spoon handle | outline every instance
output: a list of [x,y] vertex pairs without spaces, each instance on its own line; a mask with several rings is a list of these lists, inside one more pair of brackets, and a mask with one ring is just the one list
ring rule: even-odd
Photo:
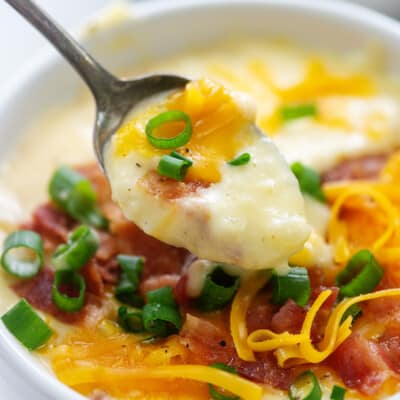
[[90,88],[98,104],[106,96],[111,94],[113,87],[117,85],[118,80],[106,70],[84,49],[60,26],[31,0],[4,0],[10,5],[46,37],[70,63],[80,75]]

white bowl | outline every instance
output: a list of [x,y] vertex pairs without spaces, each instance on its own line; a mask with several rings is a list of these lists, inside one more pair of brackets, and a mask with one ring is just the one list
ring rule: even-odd
[[[133,5],[129,17],[116,24],[105,24],[103,30],[93,29],[86,41],[87,46],[112,72],[127,69],[144,58],[161,58],[192,46],[204,46],[218,38],[246,35],[283,36],[307,45],[337,50],[347,50],[356,49],[371,42],[380,42],[389,70],[400,70],[400,25],[393,20],[358,6],[340,2],[289,0],[249,0],[245,1],[225,0],[188,0],[182,1],[170,1],[146,2]],[[8,86],[8,91],[0,97],[0,157],[10,150],[15,142],[33,118],[55,104],[62,104],[75,96],[82,88],[82,84],[77,76],[61,58],[52,51],[34,62]],[[43,395],[37,399],[75,400],[84,398],[61,384],[30,355],[0,324],[0,347],[2,358],[6,360],[8,367],[21,377],[26,388],[36,387]],[[114,42],[125,43],[115,47]],[[33,400],[28,390],[26,396]]]

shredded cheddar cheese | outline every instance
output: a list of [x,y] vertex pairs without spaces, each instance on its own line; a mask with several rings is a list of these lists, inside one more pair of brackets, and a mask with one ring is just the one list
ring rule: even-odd
[[236,350],[240,358],[246,361],[255,361],[254,353],[247,343],[247,337],[248,335],[246,318],[248,309],[254,298],[257,294],[267,282],[270,276],[258,276],[257,278],[249,279],[242,283],[237,293],[234,298],[231,309],[230,318],[230,327],[232,336]]
[[146,381],[180,379],[187,379],[206,383],[210,383],[229,391],[243,399],[254,400],[260,400],[263,392],[262,387],[248,380],[233,374],[207,366],[197,365],[173,365],[161,367],[124,369],[122,368],[88,367],[82,366],[64,371],[59,377],[69,386],[76,387],[80,385],[95,384],[101,387],[103,384],[116,385],[127,385],[133,387],[138,380]]
[[369,300],[387,297],[400,296],[400,289],[388,289],[367,294],[344,300],[335,307],[329,319],[325,329],[324,339],[315,346],[312,342],[311,335],[311,328],[317,314],[324,302],[328,299],[332,292],[328,290],[323,291],[315,301],[307,313],[299,334],[293,334],[286,332],[278,334],[266,329],[257,330],[250,334],[247,341],[250,348],[254,351],[269,351],[274,350],[279,366],[283,367],[296,364],[315,363],[319,363],[327,358],[351,333],[352,316],[347,317],[345,321],[341,322],[344,314],[352,305]]

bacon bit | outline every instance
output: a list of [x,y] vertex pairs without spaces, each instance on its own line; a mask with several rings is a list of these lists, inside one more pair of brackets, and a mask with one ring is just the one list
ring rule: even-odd
[[175,288],[180,278],[180,274],[162,274],[164,275],[152,276],[142,281],[140,285],[140,292],[143,296],[148,292],[154,290],[167,286]]
[[276,307],[270,304],[268,299],[265,293],[261,293],[256,296],[249,308],[247,315],[247,328],[250,333],[258,329],[267,329],[270,327],[273,314],[276,309]]
[[268,384],[278,389],[287,390],[295,378],[300,372],[299,368],[280,368],[277,364],[274,355],[270,352],[266,352],[257,354],[257,362],[245,362],[239,359],[236,363],[236,368],[239,374],[244,377],[257,382]]
[[190,303],[190,299],[187,295],[187,284],[188,276],[185,274],[181,276],[174,289],[174,297],[176,301],[178,304],[183,306],[188,307]]
[[98,265],[95,260],[90,260],[80,271],[81,275],[84,277],[87,289],[88,292],[92,293],[97,296],[102,296],[104,293],[104,284],[101,275],[99,271]]
[[380,348],[380,352],[384,360],[390,369],[396,373],[400,374],[400,321],[396,320],[391,322],[378,342]]
[[359,390],[362,394],[371,395],[377,392],[390,373],[389,372],[385,363],[381,356],[379,345],[365,338],[358,334],[353,333],[349,338],[342,343],[328,359],[328,363],[337,373],[348,387]]
[[49,241],[51,245],[56,245],[67,240],[68,234],[74,225],[74,221],[66,214],[51,203],[47,203],[40,206],[34,211],[32,218],[31,228],[42,236],[45,240]]
[[52,286],[54,278],[54,272],[48,268],[44,268],[35,278],[17,282],[13,287],[14,291],[20,296],[25,298],[32,306],[53,316],[63,322],[71,324],[75,324],[84,323],[89,314],[93,314],[93,309],[101,309],[101,302],[99,298],[87,293],[85,305],[79,312],[72,313],[68,313],[58,309],[52,301]]
[[179,274],[186,259],[189,255],[188,251],[184,249],[174,247],[164,243],[146,234],[135,225],[124,219],[111,221],[110,230],[117,242],[119,253],[140,255],[145,257],[145,266],[143,274],[143,278],[145,279],[151,276],[163,274]]
[[210,183],[199,181],[178,182],[178,181],[165,177],[161,176],[155,171],[149,171],[144,177],[139,180],[137,184],[141,186],[150,194],[166,200],[173,200],[187,196],[197,192],[200,189],[209,187]]
[[322,179],[323,183],[328,182],[348,180],[367,179],[372,179],[377,178],[380,172],[384,166],[389,156],[386,153],[381,155],[373,155],[363,156],[358,158],[345,160],[340,163],[322,175]]
[[289,299],[279,310],[278,312],[273,315],[271,322],[271,328],[274,332],[281,333],[286,331],[292,333],[296,333],[300,332],[301,327],[303,323],[306,313],[306,309],[296,304],[293,300]]

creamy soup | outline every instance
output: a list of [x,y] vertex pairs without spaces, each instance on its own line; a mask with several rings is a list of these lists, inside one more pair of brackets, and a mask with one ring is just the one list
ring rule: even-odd
[[[337,243],[330,239],[338,230],[327,231],[333,213],[331,205],[305,193],[301,196],[298,184],[288,165],[298,161],[320,173],[325,173],[344,159],[392,152],[400,143],[400,96],[394,84],[385,79],[375,64],[374,57],[364,50],[349,54],[326,54],[279,42],[246,39],[193,52],[187,52],[147,65],[136,66],[128,75],[155,72],[171,72],[197,79],[208,78],[233,91],[243,92],[252,99],[256,108],[255,121],[267,137],[263,137],[252,127],[253,115],[243,103],[235,103],[244,122],[245,144],[231,152],[229,159],[246,152],[252,157],[247,165],[235,168],[223,162],[217,170],[211,165],[190,173],[205,174],[212,185],[199,189],[201,194],[185,196],[174,204],[149,196],[147,192],[138,190],[137,181],[156,166],[159,156],[149,155],[129,147],[134,145],[122,141],[122,154],[117,149],[121,136],[116,135],[107,150],[106,164],[114,196],[127,217],[135,221],[145,231],[173,245],[186,247],[201,258],[238,265],[250,269],[288,267],[288,262],[329,276],[331,267],[337,271],[338,258],[350,255],[344,250],[339,255]],[[92,100],[85,94],[68,105],[54,109],[32,122],[23,139],[2,163],[0,173],[0,222],[1,238],[27,220],[34,208],[48,199],[47,186],[54,169],[60,164],[77,165],[94,161],[91,139],[94,111]],[[208,261],[190,265],[188,272],[188,296],[195,298],[210,271]],[[8,286],[15,281],[1,271],[0,278],[0,313],[6,310],[19,299]],[[335,375],[322,367],[317,372],[325,393],[329,395]],[[265,399],[286,397],[287,393],[267,387]],[[383,399],[395,387],[388,385],[372,395]],[[329,201],[335,201],[339,195],[335,188],[325,193]],[[89,386],[76,384],[76,389],[88,394]],[[359,398],[359,392],[350,390],[345,398]],[[60,329],[61,325],[48,317],[51,325]],[[146,204],[151,204],[151,214],[146,211]],[[146,110],[151,102],[141,106]],[[206,224],[207,236],[202,236]],[[234,220],[229,219],[232,214],[238,217]],[[62,381],[62,372],[56,371]]]

